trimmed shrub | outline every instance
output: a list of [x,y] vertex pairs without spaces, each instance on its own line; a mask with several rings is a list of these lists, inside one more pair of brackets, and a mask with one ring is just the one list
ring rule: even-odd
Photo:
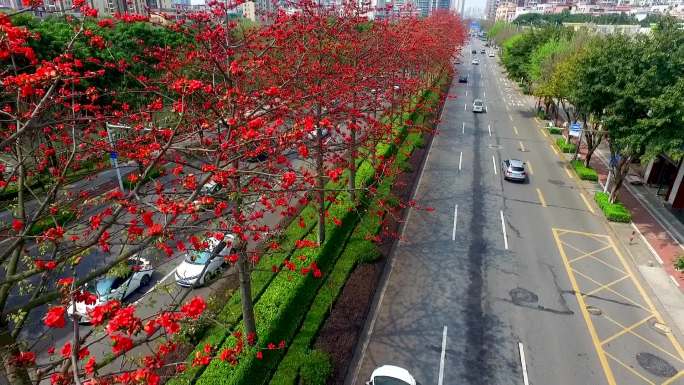
[[576,145],[571,143],[568,143],[565,138],[557,138],[556,143],[561,152],[566,153],[572,153],[576,151]]
[[562,133],[562,128],[551,126],[547,126],[547,128],[550,134],[557,135],[561,135]]
[[330,357],[327,353],[319,350],[313,350],[307,355],[300,372],[300,383],[303,385],[325,385],[328,378],[332,372],[332,366]]
[[610,203],[610,199],[609,194],[601,192],[597,192],[594,196],[595,200],[603,212],[605,216],[609,221],[627,223],[631,222],[631,213],[620,202]]
[[580,179],[585,180],[594,181],[598,181],[598,177],[597,173],[594,169],[590,167],[586,167],[582,161],[578,160],[571,161],[571,163],[575,171],[578,175]]

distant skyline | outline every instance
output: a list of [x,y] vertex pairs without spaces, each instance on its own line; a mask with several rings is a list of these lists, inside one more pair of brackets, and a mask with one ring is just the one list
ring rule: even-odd
[[460,1],[465,1],[464,12],[464,17],[481,17],[484,15],[484,11],[486,2],[486,0],[453,0],[455,9],[459,13],[461,8],[460,5]]

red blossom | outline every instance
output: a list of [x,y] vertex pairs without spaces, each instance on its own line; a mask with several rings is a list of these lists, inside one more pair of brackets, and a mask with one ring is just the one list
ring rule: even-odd
[[195,319],[199,318],[206,308],[206,303],[202,297],[197,296],[191,299],[191,300],[181,307],[181,311],[188,317]]
[[123,353],[129,350],[133,347],[133,340],[125,336],[119,334],[115,334],[110,336],[113,343],[112,350],[114,354],[118,354]]
[[51,328],[63,328],[65,325],[65,317],[66,309],[62,306],[56,306],[49,308],[43,320],[45,325]]

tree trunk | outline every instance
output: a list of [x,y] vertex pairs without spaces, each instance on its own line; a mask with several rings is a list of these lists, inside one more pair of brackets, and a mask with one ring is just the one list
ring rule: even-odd
[[357,151],[356,134],[356,123],[355,119],[352,119],[350,134],[351,140],[351,148],[349,152],[349,163],[350,175],[348,184],[351,201],[354,202],[356,201],[356,190],[355,186],[356,176],[356,155]]
[[631,162],[632,156],[627,156],[619,161],[617,167],[614,168],[613,177],[613,184],[610,191],[610,202],[615,204],[619,190],[623,184],[626,175],[629,169]]
[[[325,241],[325,185],[324,172],[323,149],[323,145],[322,130],[318,124],[316,128],[317,132],[317,171],[318,175],[317,180],[319,199],[318,238],[319,245]],[[320,125],[320,120],[318,122]]]
[[237,265],[239,280],[243,318],[245,337],[249,340],[250,335],[256,336],[256,329],[252,296],[250,270],[247,263],[246,252],[245,250],[240,250]]
[[2,360],[3,367],[7,380],[10,385],[30,385],[31,381],[28,372],[25,368],[16,366],[13,361],[19,353],[19,350],[15,340],[11,336],[7,326],[4,322],[0,334],[0,357]]

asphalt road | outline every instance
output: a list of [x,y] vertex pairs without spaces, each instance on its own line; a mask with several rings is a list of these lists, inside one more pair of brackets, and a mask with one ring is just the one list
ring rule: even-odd
[[[684,384],[684,354],[677,340],[680,331],[661,333],[655,322],[669,324],[628,260],[623,255],[619,242],[613,238],[590,195],[582,194],[575,178],[533,118],[534,100],[520,94],[506,78],[496,59],[480,54],[481,42],[472,41],[478,55],[470,55],[471,46],[465,47],[460,72],[469,74],[468,84],[452,83],[439,126],[417,186],[415,200],[435,211],[411,210],[368,319],[358,356],[348,375],[348,384],[364,384],[375,367],[388,364],[406,367],[421,385],[491,384]],[[529,183],[517,184],[502,180],[500,161],[511,157],[527,162]],[[471,104],[475,98],[484,99],[488,112],[474,115]],[[480,60],[480,65],[470,65],[473,56]]]

